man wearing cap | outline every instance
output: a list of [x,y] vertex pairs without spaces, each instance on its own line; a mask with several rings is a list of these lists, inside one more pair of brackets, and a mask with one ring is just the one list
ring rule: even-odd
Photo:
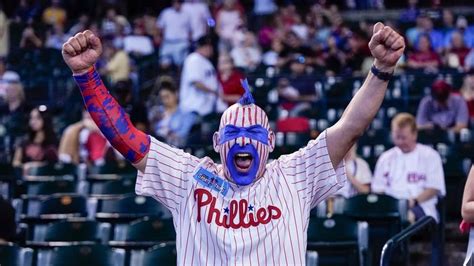
[[[372,70],[338,122],[298,151],[267,163],[268,155],[275,147],[275,136],[271,129],[265,112],[255,104],[247,83],[243,80],[242,85],[246,92],[239,102],[229,107],[222,115],[219,128],[213,137],[213,149],[220,154],[220,164],[208,157],[199,158],[161,142],[133,127],[125,112],[109,94],[94,67],[102,49],[100,40],[89,31],[77,34],[63,45],[63,58],[72,71],[91,116],[112,145],[139,169],[135,189],[137,194],[153,197],[171,211],[177,235],[176,240],[178,265],[304,265],[307,241],[306,236],[311,209],[343,186],[346,180],[343,158],[351,147],[364,132],[375,116],[383,100],[389,80],[405,47],[403,38],[389,27],[377,22],[369,47],[375,59]],[[187,78],[185,82],[191,82],[197,92],[204,94],[216,91],[207,81]],[[209,111],[211,102],[200,102],[202,110]],[[212,48],[201,43],[200,48],[210,54]],[[215,76],[200,69],[207,66],[203,65],[191,70]],[[198,51],[196,56],[204,56]],[[193,96],[184,94],[185,98]]]
[[454,132],[458,132],[462,129],[467,127],[469,120],[469,116],[467,104],[462,96],[451,93],[452,88],[448,83],[442,80],[437,80],[432,85],[431,94],[424,97],[420,102],[417,113],[416,120],[418,129],[433,129],[437,128],[447,130],[453,130]]

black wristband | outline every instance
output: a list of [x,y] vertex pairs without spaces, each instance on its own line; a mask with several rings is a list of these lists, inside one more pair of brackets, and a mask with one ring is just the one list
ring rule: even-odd
[[383,72],[382,72],[373,65],[372,64],[371,71],[375,76],[384,81],[389,81],[393,77],[393,73]]

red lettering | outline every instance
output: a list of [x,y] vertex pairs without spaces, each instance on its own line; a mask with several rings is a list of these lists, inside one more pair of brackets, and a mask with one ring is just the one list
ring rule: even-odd
[[[223,215],[221,220],[221,210],[216,207],[217,198],[212,196],[211,192],[205,189],[195,189],[194,196],[197,203],[197,221],[201,223],[201,208],[209,205],[206,222],[209,224],[214,221],[216,225],[226,228],[232,228],[236,229],[243,228],[248,228],[251,226],[255,227],[261,224],[268,224],[273,219],[279,219],[282,215],[281,211],[278,207],[271,205],[267,206],[267,208],[262,207],[257,209],[254,211],[249,211],[248,207],[249,205],[246,199],[236,200],[231,200],[227,209],[228,213]],[[248,217],[248,223],[246,220]]]
[[[211,202],[212,198],[211,196],[212,196],[210,192],[204,189],[196,189],[194,193],[194,197],[197,202],[197,207],[198,205],[197,212],[197,221],[200,222],[201,220],[201,207],[203,207],[207,205]],[[204,196],[206,196],[206,198],[204,201]]]

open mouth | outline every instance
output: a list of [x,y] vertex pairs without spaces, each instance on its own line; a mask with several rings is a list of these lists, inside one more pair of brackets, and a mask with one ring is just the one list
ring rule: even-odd
[[234,155],[234,164],[238,172],[244,173],[248,172],[252,164],[253,158],[251,154],[249,153],[238,153]]

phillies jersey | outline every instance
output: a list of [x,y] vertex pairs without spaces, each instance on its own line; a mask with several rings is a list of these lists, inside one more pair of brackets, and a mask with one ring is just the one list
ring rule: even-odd
[[223,179],[223,165],[214,163],[209,157],[200,159],[182,151],[169,146],[152,138],[151,145],[144,173],[139,172],[136,185],[136,193],[140,195],[151,196],[163,204],[171,211],[177,235],[176,241],[178,261],[178,265],[304,265],[307,241],[307,231],[310,209],[342,187],[346,181],[343,161],[334,169],[329,157],[326,142],[326,131],[317,138],[309,142],[307,146],[292,154],[285,155],[267,164],[263,177],[248,186],[240,186]]
[[[421,144],[417,144],[414,150],[408,153],[404,153],[397,147],[390,149],[382,154],[376,164],[373,180],[371,186],[373,192],[381,192],[392,196],[399,199],[411,199],[416,197],[428,188],[436,189],[440,192],[440,196],[446,195],[445,186],[444,173],[440,156],[436,151],[428,146]],[[419,203],[426,215],[433,216],[438,222],[439,218],[436,208],[437,197],[434,197],[426,201]]]

